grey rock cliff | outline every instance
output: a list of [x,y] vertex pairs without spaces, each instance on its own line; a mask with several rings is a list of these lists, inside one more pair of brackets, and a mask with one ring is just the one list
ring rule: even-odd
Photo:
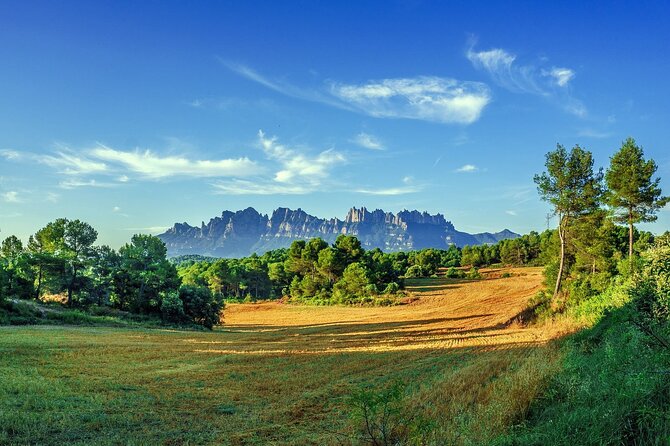
[[170,256],[194,254],[222,257],[243,257],[255,252],[261,254],[269,250],[287,247],[295,240],[319,237],[331,243],[341,234],[353,235],[360,239],[363,246],[367,249],[379,248],[387,252],[431,248],[447,249],[452,244],[459,246],[493,243],[503,239],[519,237],[508,229],[497,233],[470,234],[456,230],[452,223],[439,214],[433,215],[424,212],[404,210],[396,214],[377,209],[371,212],[364,208],[351,208],[343,221],[336,218],[322,219],[308,214],[301,209],[277,208],[270,218],[250,207],[237,212],[225,211],[218,217],[212,218],[206,225],[203,221],[200,227],[178,223],[158,237],[165,242]]

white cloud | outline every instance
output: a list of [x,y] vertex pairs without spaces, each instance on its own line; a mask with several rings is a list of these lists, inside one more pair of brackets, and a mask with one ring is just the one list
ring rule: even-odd
[[255,181],[235,179],[226,181],[219,181],[211,184],[215,189],[215,193],[219,194],[238,195],[297,195],[306,194],[314,190],[310,188],[300,185],[278,184],[267,180]]
[[331,149],[315,154],[310,154],[304,149],[292,148],[278,142],[277,137],[267,137],[261,129],[258,134],[260,145],[268,160],[279,166],[271,178],[259,176],[251,180],[237,178],[217,181],[212,183],[216,193],[234,195],[263,195],[284,194],[288,195],[303,194],[322,190],[327,183],[333,168],[347,161],[344,155]]
[[18,203],[22,202],[17,191],[7,191],[7,192],[1,194],[3,201],[4,201],[8,203]]
[[314,186],[320,184],[321,180],[329,176],[329,171],[333,166],[346,162],[346,158],[341,154],[331,149],[322,152],[315,156],[309,156],[298,151],[278,143],[276,137],[269,138],[260,130],[258,135],[261,146],[268,158],[277,161],[281,164],[281,170],[277,171],[274,179],[276,182],[289,184],[296,183],[306,183]]
[[106,182],[100,182],[94,179],[85,180],[83,179],[70,178],[60,182],[59,187],[66,189],[73,189],[81,187],[107,188],[116,186],[118,184]]
[[470,164],[466,164],[457,169],[456,168],[456,172],[463,173],[471,173],[476,172],[480,170],[477,166]]
[[13,150],[6,149],[2,149],[1,151],[0,149],[0,156],[1,156],[9,160],[17,160],[21,159],[22,156],[20,152]]
[[485,51],[476,52],[471,49],[470,48],[466,54],[467,58],[471,61],[476,68],[483,69],[496,76],[499,83],[503,83],[504,79],[503,75],[511,77],[511,73],[512,65],[516,58],[516,56],[509,53],[502,49],[493,49]]
[[364,148],[372,150],[384,150],[384,146],[378,138],[373,135],[364,132],[360,132],[353,140],[354,143]]
[[517,212],[513,210],[506,210],[505,213],[511,216],[517,216]]
[[35,159],[39,162],[61,170],[58,172],[70,175],[82,175],[102,173],[108,171],[108,166],[104,163],[99,161],[93,160],[71,153],[64,151],[60,151],[53,155],[35,155]]
[[466,82],[448,78],[422,76],[413,78],[385,79],[358,85],[336,84],[331,85],[331,94],[362,112],[371,116],[383,118],[399,118],[414,119],[445,123],[469,124],[478,120],[484,108],[491,100],[489,89],[485,84],[476,82]]
[[131,179],[126,175],[122,175],[118,177],[117,180],[118,181],[122,183],[125,183],[129,181]]
[[225,61],[220,61],[227,67],[239,75],[284,95],[300,99],[316,102],[351,111],[355,111],[379,118],[395,118],[414,119],[445,123],[469,124],[478,120],[485,106],[491,101],[488,85],[478,82],[460,81],[446,77],[428,76],[377,80],[362,84],[350,84],[331,82],[325,89],[323,85],[317,88],[301,88],[282,81],[271,80],[246,66]]
[[114,206],[112,209],[112,211],[116,213],[121,211],[121,208],[118,206]]
[[470,60],[474,67],[487,73],[497,85],[513,92],[538,95],[555,102],[566,111],[579,117],[586,117],[587,110],[583,103],[570,95],[566,87],[576,74],[574,70],[564,67],[552,67],[548,69],[542,67],[543,62],[522,65],[517,62],[517,56],[501,48],[496,48],[484,51],[475,51],[472,45],[466,53],[466,57]]
[[574,78],[575,72],[568,68],[562,68],[554,67],[549,71],[542,72],[547,76],[552,77],[557,85],[561,87],[566,87],[570,81]]
[[404,187],[389,188],[373,189],[358,189],[354,192],[371,195],[390,196],[401,195],[414,193],[421,192],[422,188],[415,186],[408,186]]
[[272,90],[284,95],[295,98],[309,101],[321,103],[339,108],[348,109],[346,105],[336,100],[327,94],[317,89],[302,88],[294,86],[284,81],[278,81],[269,79],[251,68],[242,64],[221,60],[222,64],[232,71],[243,77],[260,84]]
[[245,176],[258,172],[257,164],[245,157],[234,159],[212,160],[191,160],[182,156],[161,156],[148,150],[140,151],[122,151],[105,146],[101,146],[91,151],[91,156],[123,167],[146,178],[155,179],[177,176],[210,177],[233,176]]
[[147,227],[125,228],[126,231],[134,231],[147,232],[153,234],[158,234],[164,232],[171,227],[167,226],[150,226],[148,227]]

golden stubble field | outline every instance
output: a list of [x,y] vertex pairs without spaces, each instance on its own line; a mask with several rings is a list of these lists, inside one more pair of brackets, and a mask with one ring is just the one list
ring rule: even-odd
[[0,328],[0,443],[19,444],[349,444],[357,432],[347,403],[350,393],[363,387],[381,389],[396,381],[404,382],[407,407],[434,421],[435,443],[482,444],[522,415],[559,363],[557,349],[547,342],[561,334],[561,327],[525,327],[508,322],[523,310],[529,298],[540,289],[542,277],[540,268],[506,269],[513,276],[502,278],[499,270],[487,272],[484,280],[460,281],[438,278],[409,281],[410,303],[392,307],[332,307],[298,306],[275,302],[227,306],[224,325],[211,333],[183,331],[61,327]]

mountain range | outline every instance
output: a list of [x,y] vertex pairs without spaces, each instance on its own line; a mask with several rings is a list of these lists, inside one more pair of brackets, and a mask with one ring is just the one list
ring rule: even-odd
[[425,212],[403,210],[395,214],[378,209],[371,212],[364,208],[351,208],[343,221],[336,218],[324,219],[313,216],[300,209],[277,208],[270,216],[257,212],[253,207],[235,212],[225,210],[220,217],[213,217],[206,225],[203,221],[200,227],[179,222],[158,237],[166,244],[170,256],[193,254],[221,257],[244,257],[254,253],[261,254],[270,250],[288,247],[293,241],[319,237],[332,244],[339,234],[355,235],[366,249],[379,248],[385,252],[406,251],[427,248],[447,249],[452,243],[457,246],[489,244],[505,239],[515,238],[520,235],[506,229],[500,232],[471,234],[459,231],[440,214],[432,215]]

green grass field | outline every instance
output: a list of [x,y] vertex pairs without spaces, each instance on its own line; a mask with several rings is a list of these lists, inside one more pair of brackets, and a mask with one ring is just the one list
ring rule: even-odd
[[541,279],[538,269],[525,269],[510,277],[468,282],[440,279],[414,283],[414,303],[395,307],[371,308],[295,306],[275,303],[230,305],[226,314],[226,324],[213,332],[128,328],[44,326],[0,327],[0,444],[229,444],[233,445],[262,444],[361,444],[360,420],[352,417],[351,394],[364,387],[378,392],[399,381],[403,383],[402,411],[430,424],[429,444],[483,444],[523,416],[547,379],[558,368],[559,352],[549,341],[560,333],[559,328],[523,328],[504,323],[522,310],[528,298],[538,289]]

